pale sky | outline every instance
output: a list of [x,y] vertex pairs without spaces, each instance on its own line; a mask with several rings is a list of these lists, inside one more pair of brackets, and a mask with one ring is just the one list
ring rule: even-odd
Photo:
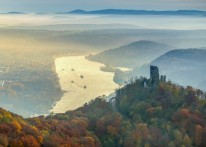
[[151,10],[184,10],[206,10],[206,0],[0,0],[0,12],[16,11],[27,12],[61,12],[70,11],[76,9],[92,10],[103,9],[113,8],[114,9],[122,9]]

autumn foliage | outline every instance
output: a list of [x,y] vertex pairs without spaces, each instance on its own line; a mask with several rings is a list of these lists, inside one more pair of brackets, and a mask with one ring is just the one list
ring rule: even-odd
[[21,147],[37,147],[41,146],[46,147],[101,147],[99,146],[110,147],[120,146],[129,147],[138,146],[151,147],[155,146],[162,147],[169,146],[167,147],[182,146],[188,147],[193,146],[206,146],[205,140],[206,134],[206,120],[205,116],[206,112],[206,101],[204,98],[204,92],[190,87],[185,88],[171,83],[172,82],[162,83],[155,87],[143,87],[140,79],[138,79],[120,89],[117,89],[115,98],[116,100],[115,107],[110,105],[105,99],[104,97],[99,97],[85,105],[73,111],[69,111],[63,114],[50,115],[46,117],[42,116],[26,119],[2,109],[0,109],[0,146]]

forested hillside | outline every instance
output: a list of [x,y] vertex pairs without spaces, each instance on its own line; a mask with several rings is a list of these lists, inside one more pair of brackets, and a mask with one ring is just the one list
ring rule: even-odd
[[131,83],[116,91],[116,104],[114,108],[102,97],[97,98],[89,103],[73,111],[69,111],[63,114],[52,114],[46,117],[41,116],[39,117],[26,119],[1,109],[0,114],[0,142],[1,146],[24,146],[29,147],[44,146],[48,147],[69,146],[86,146],[90,147],[95,146],[103,146],[107,147],[120,146],[130,147],[135,146],[144,146],[148,147],[153,146],[163,147],[167,146],[171,147],[176,146],[183,146],[187,147],[192,146],[206,146],[204,138],[206,134],[206,120],[205,116],[206,110],[206,105],[205,94],[203,91],[189,87],[184,88],[184,87],[167,82],[165,83],[161,82],[156,86],[147,85],[146,88],[142,82],[148,79],[141,78],[133,81]]

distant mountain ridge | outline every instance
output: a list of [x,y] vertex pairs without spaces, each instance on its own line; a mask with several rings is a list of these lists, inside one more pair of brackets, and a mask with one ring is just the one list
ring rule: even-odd
[[137,66],[141,66],[142,65],[150,62],[161,55],[172,49],[173,49],[173,47],[168,45],[155,42],[151,41],[141,40],[142,41],[138,41],[128,44],[129,45],[118,47],[120,48],[112,49],[108,50],[92,56],[87,57],[91,60],[92,60],[103,63],[107,65],[117,66],[124,67],[128,67],[132,68]]
[[107,9],[99,10],[87,11],[79,9],[75,10],[68,12],[65,13],[69,14],[102,14],[119,15],[192,15],[196,16],[194,15],[206,16],[206,11],[192,10],[185,10],[169,11],[163,11],[147,10],[135,10],[119,9]]
[[[117,9],[109,9],[95,10],[89,11],[78,9],[75,10],[66,12],[57,12],[56,14],[82,14],[89,15],[91,14],[96,15],[165,15],[184,16],[206,16],[206,11],[194,10],[180,10],[174,11],[170,10],[166,11],[148,10],[141,10]],[[9,11],[11,12],[4,12],[0,13],[1,14],[28,14],[24,12],[13,11]],[[48,13],[42,13],[36,12],[36,14],[50,14]]]
[[11,11],[11,12],[4,13],[0,13],[1,14],[27,14],[27,13],[15,11]]

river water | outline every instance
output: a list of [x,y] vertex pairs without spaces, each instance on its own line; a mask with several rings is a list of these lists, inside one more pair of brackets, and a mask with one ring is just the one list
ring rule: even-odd
[[68,110],[73,110],[83,105],[91,100],[96,98],[96,97],[104,95],[108,95],[114,91],[118,86],[117,84],[113,82],[114,73],[100,71],[100,67],[105,65],[99,63],[87,60],[84,56],[69,56],[67,57],[61,57],[56,59],[55,61],[56,71],[60,80],[60,83],[62,90],[67,91],[63,96],[60,101],[58,101],[51,111],[51,112],[58,113],[63,113],[67,111]]

